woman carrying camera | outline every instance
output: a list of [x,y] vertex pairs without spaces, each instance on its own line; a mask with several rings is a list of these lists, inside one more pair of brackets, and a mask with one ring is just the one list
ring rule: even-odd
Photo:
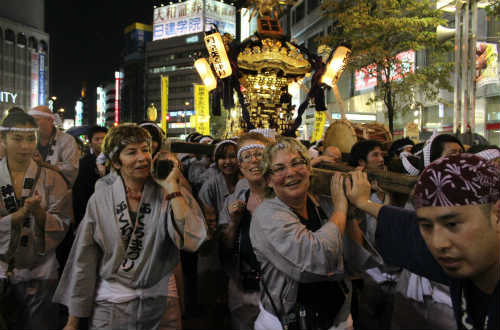
[[5,156],[0,162],[0,298],[4,295],[4,301],[0,308],[7,320],[7,326],[11,329],[53,329],[58,327],[58,307],[50,302],[57,285],[58,267],[55,250],[64,238],[68,230],[72,215],[71,200],[71,192],[61,174],[52,169],[40,166],[32,159],[37,147],[37,125],[34,118],[20,109],[9,113],[0,127],[1,141],[5,149]]
[[[110,130],[103,151],[120,177],[114,183],[96,191],[89,201],[86,213],[81,223],[60,283],[54,296],[54,301],[66,305],[70,316],[64,329],[77,329],[79,318],[89,317],[89,329],[109,328],[116,329],[128,328],[147,329],[157,329],[165,309],[168,281],[171,274],[178,261],[178,249],[196,250],[206,238],[207,232],[202,213],[197,203],[188,191],[180,183],[182,172],[175,166],[163,181],[152,175],[151,138],[148,132],[134,124],[123,124]],[[161,159],[166,156],[160,153],[156,158]]]
[[255,329],[345,329],[352,328],[352,322],[350,318],[350,283],[344,280],[343,237],[346,226],[347,200],[344,195],[343,178],[338,172],[332,178],[330,186],[332,203],[334,208],[332,215],[328,217],[313,197],[307,193],[310,185],[311,167],[306,148],[293,138],[283,137],[265,148],[263,158],[263,173],[268,186],[272,188],[276,197],[263,201],[253,214],[250,229],[251,242],[260,265],[261,275],[260,312],[255,324]]

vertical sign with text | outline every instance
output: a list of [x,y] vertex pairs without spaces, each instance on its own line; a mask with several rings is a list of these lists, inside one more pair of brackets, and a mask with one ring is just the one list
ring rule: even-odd
[[210,135],[210,124],[209,103],[208,90],[205,85],[195,84],[194,87],[194,95],[195,111],[197,119],[196,120],[196,131],[204,135]]
[[45,85],[45,54],[39,54],[39,72],[38,76],[39,80],[38,85],[39,90],[38,105],[45,105],[46,92]]
[[31,108],[38,106],[39,90],[39,57],[38,53],[34,52],[32,52],[31,57]]
[[326,114],[325,111],[317,111],[315,112],[315,116],[314,127],[312,137],[312,141],[319,141],[321,140],[323,135],[326,118]]
[[167,131],[167,124],[166,119],[168,112],[168,90],[169,80],[168,76],[161,76],[161,127],[165,133],[166,135]]

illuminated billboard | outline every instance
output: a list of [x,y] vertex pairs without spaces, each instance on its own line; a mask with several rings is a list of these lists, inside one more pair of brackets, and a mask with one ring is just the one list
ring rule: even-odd
[[31,62],[31,108],[35,107],[39,105],[39,71],[39,57],[38,53],[34,52],[32,52],[31,57],[32,57]]
[[[189,0],[184,2],[160,7],[154,9],[153,28],[153,41],[163,39],[194,33],[202,32],[203,0]],[[205,20],[206,30],[212,29],[212,24],[216,25],[221,33],[229,33],[234,36],[236,33],[236,21],[235,16],[236,8],[228,4],[212,0],[205,0]]]
[[493,43],[477,42],[476,47],[476,78],[477,88],[479,88],[489,84],[500,84],[500,80],[498,74],[498,54],[497,45]]
[[[413,50],[403,52],[399,53],[394,57],[400,62],[396,64],[395,67],[391,68],[390,75],[390,81],[400,80],[408,73],[413,73],[415,70],[415,51]],[[377,69],[376,64],[372,64],[355,71],[355,91],[362,91],[371,88],[375,87],[377,84]],[[386,78],[384,72],[382,72],[381,77],[382,81],[386,81]]]
[[100,126],[105,127],[106,125],[106,92],[103,87],[97,87],[97,105],[96,109],[97,115],[97,125]]

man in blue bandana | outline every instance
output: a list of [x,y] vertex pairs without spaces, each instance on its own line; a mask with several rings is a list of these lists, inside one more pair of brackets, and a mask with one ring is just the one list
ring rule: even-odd
[[500,292],[499,288],[500,270],[500,186],[498,169],[474,155],[463,154],[438,159],[429,165],[420,176],[414,190],[413,202],[417,212],[376,204],[369,200],[370,186],[365,173],[357,172],[352,174],[353,184],[347,183],[347,195],[350,201],[359,208],[377,217],[376,242],[382,256],[386,262],[406,268],[412,272],[438,282],[449,284],[458,329],[499,329]]

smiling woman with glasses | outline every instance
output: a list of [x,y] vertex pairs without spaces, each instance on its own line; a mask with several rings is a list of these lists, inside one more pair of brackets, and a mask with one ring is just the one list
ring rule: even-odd
[[268,187],[272,188],[275,197],[262,202],[253,214],[250,226],[250,238],[257,260],[260,264],[261,287],[260,294],[260,312],[255,323],[255,329],[305,328],[310,329],[346,329],[352,327],[350,315],[350,283],[344,280],[342,239],[346,224],[347,203],[343,190],[343,178],[338,172],[332,177],[331,186],[331,202],[335,206],[332,215],[328,217],[315,198],[309,193],[311,170],[310,161],[306,148],[296,140],[288,137],[282,137],[264,149],[262,164],[263,175]]

